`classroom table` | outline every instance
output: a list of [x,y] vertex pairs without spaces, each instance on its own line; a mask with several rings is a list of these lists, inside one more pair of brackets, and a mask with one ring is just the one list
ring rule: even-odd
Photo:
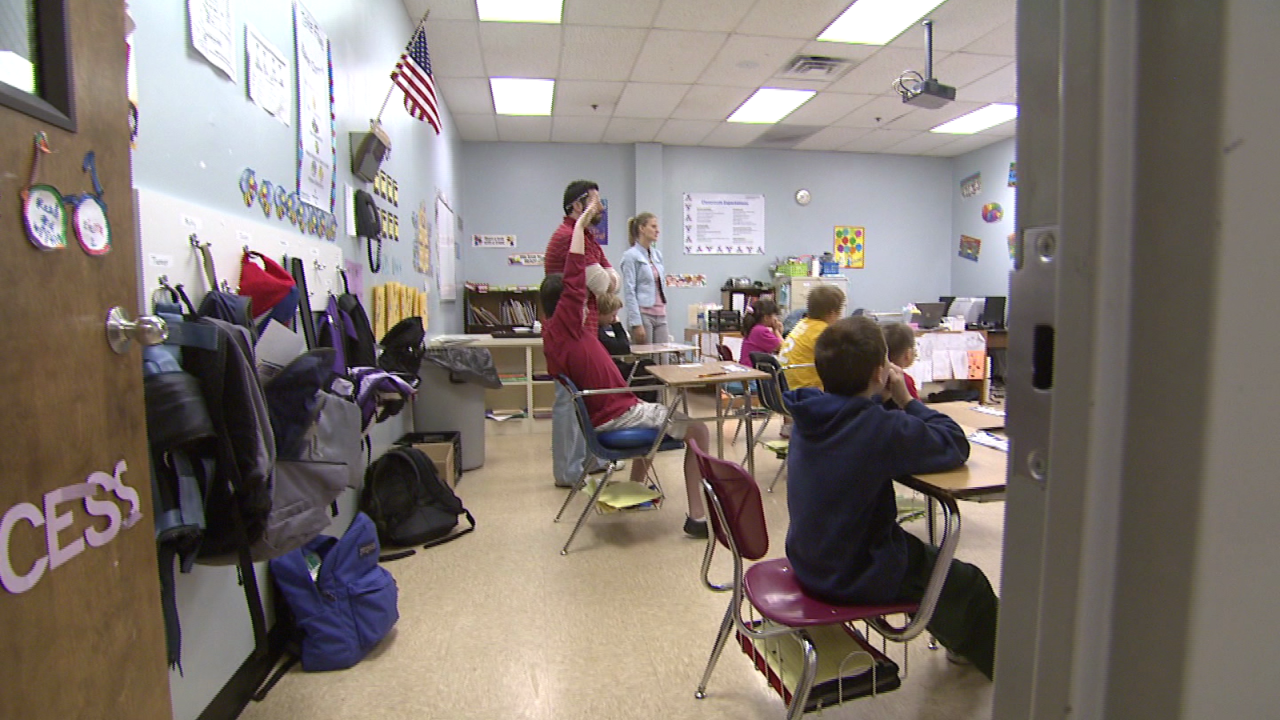
[[[669,404],[668,425],[671,421],[670,415],[678,401],[684,400],[687,409],[687,391],[693,387],[713,386],[716,399],[716,417],[689,419],[693,421],[714,420],[717,427],[717,452],[720,459],[724,458],[724,444],[723,427],[725,419],[718,386],[730,382],[748,382],[752,380],[765,380],[771,377],[766,373],[730,361],[711,361],[707,362],[649,366],[649,373],[677,392]],[[748,471],[754,478],[754,434],[751,409],[751,393],[745,393],[746,438],[749,450],[747,457]]]
[[[958,500],[994,500],[1005,493],[1008,456],[1006,452],[971,442],[969,458],[963,466],[939,473],[918,474],[897,479],[898,483],[920,492],[926,486],[946,493]],[[967,435],[981,428],[971,422],[985,423],[986,428],[1003,426],[1003,419],[974,411],[968,402],[935,403],[928,406],[947,415],[957,422]],[[934,500],[929,496],[927,522],[930,543],[934,543]]]
[[[1005,422],[1004,415],[994,415],[982,412],[977,409],[979,404],[968,401],[951,401],[953,402],[933,403],[926,405],[930,408],[948,415],[966,430],[966,433],[979,429],[987,430],[1004,428]],[[1002,409],[997,406],[980,406],[984,408]]]
[[650,355],[661,355],[667,353],[691,354],[697,351],[698,347],[694,345],[679,343],[659,343],[657,344],[639,344],[631,345],[629,355],[639,356]]

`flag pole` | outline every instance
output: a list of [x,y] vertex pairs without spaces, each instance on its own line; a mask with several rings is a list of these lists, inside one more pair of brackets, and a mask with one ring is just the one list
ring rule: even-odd
[[[390,86],[378,113],[373,123],[380,124],[381,118],[390,99],[396,87],[394,79]],[[430,9],[428,8],[416,26],[411,38],[411,40],[424,25],[430,13]]]

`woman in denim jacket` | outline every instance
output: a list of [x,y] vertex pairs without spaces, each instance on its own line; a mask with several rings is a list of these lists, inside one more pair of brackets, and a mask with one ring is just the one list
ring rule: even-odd
[[658,220],[653,213],[643,212],[627,220],[630,247],[624,254],[621,261],[622,289],[626,318],[630,328],[631,339],[638,344],[655,344],[669,342],[663,275],[662,254],[656,246],[659,233]]

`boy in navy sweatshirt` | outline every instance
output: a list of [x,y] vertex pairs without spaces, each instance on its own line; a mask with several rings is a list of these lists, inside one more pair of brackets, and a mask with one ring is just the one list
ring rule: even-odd
[[[910,397],[902,370],[888,362],[885,338],[873,320],[862,315],[833,322],[815,342],[815,365],[825,390],[803,388],[786,393],[795,428],[789,450],[788,502],[790,521],[785,552],[807,594],[835,604],[875,604],[921,599],[938,551],[905,531],[897,523],[894,477],[944,471],[964,464],[970,451],[964,432],[953,420]],[[969,661],[988,677],[992,678],[998,601],[981,569],[954,559],[928,629],[956,662]],[[887,394],[903,411],[889,411],[880,403],[880,395]]]

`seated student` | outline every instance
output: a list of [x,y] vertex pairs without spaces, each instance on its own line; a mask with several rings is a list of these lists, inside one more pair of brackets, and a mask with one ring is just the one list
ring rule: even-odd
[[[916,342],[914,330],[908,325],[898,322],[893,322],[881,326],[885,340],[890,363],[904,370],[914,364]],[[904,373],[904,380],[908,391],[912,398],[920,400],[915,382],[911,375]]]
[[[631,362],[618,357],[629,355],[631,351],[630,341],[624,326],[618,319],[617,314],[624,304],[622,298],[616,294],[608,294],[597,298],[599,317],[599,340],[611,356],[623,379],[629,379],[632,386],[656,386],[662,383],[649,373],[648,367],[654,364],[652,360],[645,358]],[[637,392],[637,397],[646,402],[657,402],[658,396],[655,391]]]
[[[779,360],[782,365],[801,365],[814,363],[814,349],[817,338],[829,324],[838,320],[845,300],[843,291],[836,287],[824,285],[813,289],[808,296],[806,317],[798,322],[782,343],[779,353]],[[806,387],[822,387],[822,382],[814,367],[786,370],[786,378],[791,389]]]
[[[836,604],[882,604],[921,600],[938,552],[897,525],[893,477],[944,471],[964,464],[970,449],[963,430],[952,420],[909,396],[901,369],[889,363],[882,331],[869,317],[849,317],[832,324],[818,339],[814,359],[826,391],[808,387],[786,394],[796,425],[789,447],[787,499],[790,521],[785,550],[800,585],[812,596]],[[953,559],[928,630],[948,649],[948,659],[960,663],[967,661],[992,678],[998,601],[981,569]],[[903,411],[887,411],[880,402],[879,394],[886,392]]]
[[742,323],[743,342],[741,348],[740,363],[748,367],[755,367],[749,354],[756,352],[776,354],[783,341],[781,336],[782,328],[776,303],[772,300],[766,298],[758,300],[744,313]]
[[[543,322],[543,343],[549,372],[555,375],[565,375],[581,390],[625,388],[626,383],[593,329],[590,333],[585,328],[587,293],[584,248],[585,229],[600,210],[600,202],[592,198],[586,211],[576,220],[563,275],[547,275],[540,288],[540,298],[545,318]],[[587,396],[585,400],[593,425],[599,432],[640,427],[661,427],[667,419],[667,408],[661,404],[641,402],[632,392]],[[708,530],[700,487],[700,474],[692,451],[686,450],[684,469],[688,511],[683,531],[693,538],[707,538]],[[668,433],[671,437],[692,439],[702,446],[708,446],[708,429],[702,423],[680,422],[672,425]],[[631,480],[644,483],[649,462],[637,460],[632,463]]]

